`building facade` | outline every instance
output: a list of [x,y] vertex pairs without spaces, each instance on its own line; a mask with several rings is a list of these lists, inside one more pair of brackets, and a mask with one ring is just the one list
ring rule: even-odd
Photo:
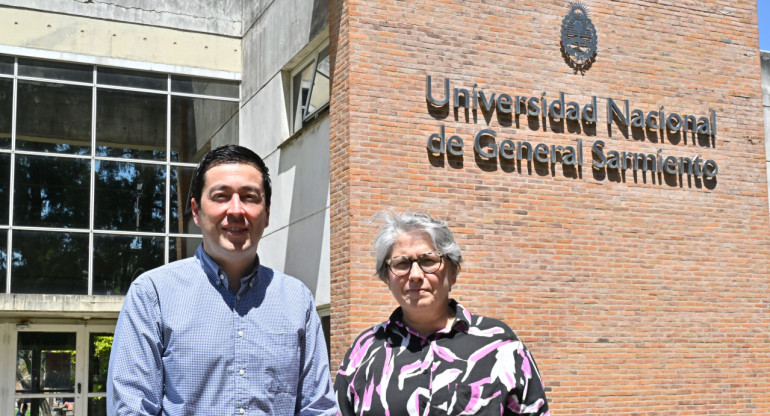
[[370,247],[377,229],[370,219],[378,210],[423,210],[449,222],[467,259],[451,295],[475,313],[504,319],[528,345],[538,363],[554,414],[770,414],[770,312],[767,295],[770,272],[767,123],[768,60],[759,55],[756,3],[611,1],[517,3],[488,1],[198,0],[185,2],[0,0],[0,17],[6,30],[0,40],[0,404],[9,413],[30,402],[29,414],[104,415],[104,385],[112,333],[128,284],[144,270],[191,255],[201,240],[185,202],[191,171],[204,152],[226,142],[245,145],[265,158],[275,185],[270,222],[258,249],[262,263],[300,278],[313,292],[328,337],[333,372],[356,334],[386,319],[396,304],[374,273]]
[[260,246],[263,263],[298,277],[312,289],[328,334],[329,311],[328,108],[329,95],[328,8],[323,2],[292,1],[262,2],[94,2],[4,1],[0,3],[0,18],[7,29],[0,40],[0,289],[0,402],[5,413],[16,412],[24,402],[28,414],[104,415],[105,380],[112,334],[129,283],[143,271],[192,255],[201,240],[186,200],[191,174],[199,158],[212,147],[234,142],[257,150],[267,162],[275,185],[271,221]]
[[385,320],[395,305],[386,289],[373,279],[370,249],[376,230],[368,221],[380,208],[421,209],[450,222],[467,262],[450,294],[474,312],[506,321],[532,350],[545,383],[553,415],[770,414],[770,338],[768,330],[769,223],[756,2],[683,1],[665,2],[592,0],[580,2],[412,1],[372,2],[334,1],[330,26],[333,62],[330,122],[332,357],[338,357],[353,337],[372,324]]

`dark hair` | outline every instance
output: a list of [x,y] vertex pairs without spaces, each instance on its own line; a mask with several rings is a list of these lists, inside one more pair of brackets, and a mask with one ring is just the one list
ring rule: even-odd
[[265,199],[266,207],[270,208],[272,190],[269,171],[264,162],[256,153],[245,147],[237,145],[224,145],[211,150],[205,154],[194,171],[191,181],[188,197],[188,207],[190,206],[190,202],[193,198],[200,205],[204,183],[205,173],[210,169],[217,166],[227,164],[245,164],[253,166],[260,171],[263,181],[262,185],[265,195]]

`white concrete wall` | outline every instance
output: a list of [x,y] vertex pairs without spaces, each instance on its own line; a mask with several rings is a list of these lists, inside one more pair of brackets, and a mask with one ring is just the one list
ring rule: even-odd
[[[248,147],[264,158],[277,151],[280,144],[289,137],[289,117],[287,108],[284,101],[285,89],[289,87],[284,84],[281,76],[275,76],[254,95],[244,102],[240,110],[240,117],[241,125],[240,136],[241,144]],[[242,84],[242,94],[245,94],[245,86]]]
[[242,91],[244,102],[249,100],[275,77],[279,75],[284,68],[299,58],[305,58],[300,55],[313,40],[318,39],[318,35],[328,27],[328,0],[275,0],[268,2],[264,1],[246,2],[244,14],[247,18],[256,20],[245,20],[245,30],[242,47],[243,53],[243,76]]
[[29,294],[9,294],[1,293],[0,298],[0,316],[4,319],[13,319],[24,320],[33,317],[44,316],[62,318],[108,319],[116,319],[124,300],[124,296],[84,295]]
[[0,323],[0,403],[5,414],[12,414],[11,410],[14,402],[13,398],[15,387],[16,352],[15,325],[12,323]]
[[318,306],[330,304],[329,257],[329,133],[328,115],[324,115],[291,137],[288,73],[328,37],[328,0],[274,0],[244,3],[245,31],[242,47],[243,52],[242,101],[240,116],[240,142],[265,158],[273,181],[273,194],[269,225],[259,246],[259,253],[262,263],[303,280],[313,293]]
[[330,303],[329,254],[329,186],[328,117],[324,117],[307,128],[302,135],[288,142],[266,159],[273,181],[274,190],[270,216],[270,224],[259,246],[260,259],[264,264],[296,277],[303,281],[313,291],[317,305],[324,305]]
[[[239,75],[241,71],[241,43],[239,38],[203,33],[194,33],[179,29],[105,20],[83,16],[67,15],[46,11],[19,9],[0,5],[0,20],[5,26],[0,43],[3,53],[60,60],[75,60],[84,63],[134,67],[140,69],[164,72],[179,72],[190,73],[189,68],[198,68],[211,71],[213,75],[233,80],[233,74]],[[49,2],[52,6],[58,2]]]
[[[238,37],[242,34],[242,11],[244,0],[125,0],[0,0],[0,5],[5,5],[35,10],[55,12],[59,14],[90,17],[117,22],[126,22],[179,29]],[[260,0],[248,0],[247,3],[260,3]]]

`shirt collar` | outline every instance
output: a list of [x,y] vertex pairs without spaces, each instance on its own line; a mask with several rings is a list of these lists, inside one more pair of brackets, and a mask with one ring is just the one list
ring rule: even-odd
[[[453,299],[449,299],[449,307],[455,311],[455,318],[450,331],[442,330],[438,332],[449,332],[454,331],[463,332],[467,332],[471,325],[471,313],[465,308]],[[403,311],[401,307],[398,307],[391,315],[386,325],[388,329],[402,332],[406,332],[407,328],[403,318]]]
[[[212,285],[217,286],[223,286],[229,293],[229,284],[227,276],[223,270],[205,251],[201,243],[195,253],[195,258],[199,260],[203,270]],[[243,293],[251,287],[256,280],[259,270],[260,262],[257,254],[252,268],[241,280],[241,285],[238,294]]]

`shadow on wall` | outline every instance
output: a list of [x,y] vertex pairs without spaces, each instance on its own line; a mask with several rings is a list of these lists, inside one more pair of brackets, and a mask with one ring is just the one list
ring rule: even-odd
[[314,0],[311,20],[310,31],[308,38],[308,42],[315,38],[318,33],[328,25],[329,21],[329,0]]
[[329,137],[328,118],[324,118],[306,127],[302,135],[293,140],[280,150],[279,176],[293,170],[293,178],[291,204],[288,226],[284,266],[284,272],[300,279],[308,286],[312,293],[316,295],[321,275],[320,270],[324,262],[323,256],[324,232],[327,213],[329,186]]

